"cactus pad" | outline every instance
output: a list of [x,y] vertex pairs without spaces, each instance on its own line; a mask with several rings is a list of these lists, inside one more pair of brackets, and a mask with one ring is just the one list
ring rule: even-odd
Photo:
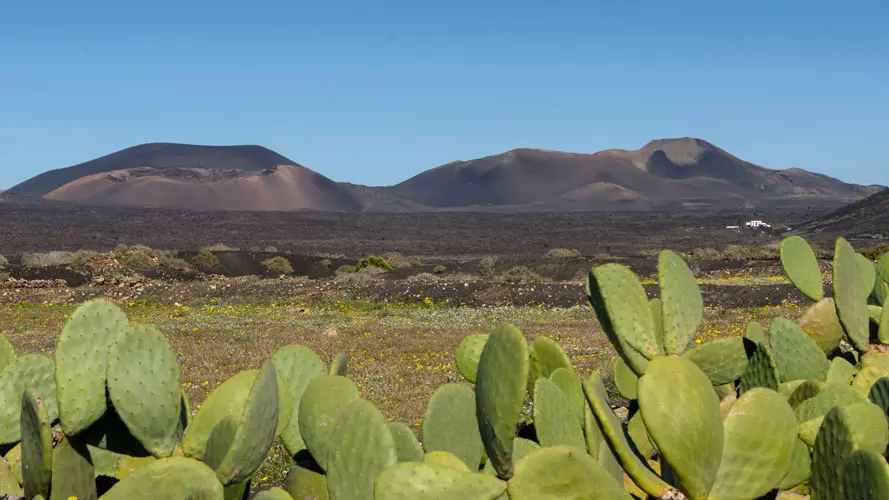
[[515,477],[508,484],[509,499],[516,500],[598,500],[631,499],[631,497],[615,479],[591,457],[581,450],[567,446],[556,446],[535,451],[516,463]]
[[[638,279],[629,268],[620,264],[610,263],[595,267],[590,274],[587,286],[591,302],[606,332],[610,329],[631,348],[637,351],[649,360],[664,353],[659,350],[647,295]],[[665,321],[665,339],[668,327]],[[607,318],[604,322],[601,318]]]
[[809,447],[805,442],[797,439],[795,444],[792,463],[789,469],[781,480],[778,486],[779,490],[789,490],[809,480],[811,473],[811,459]]
[[267,490],[264,490],[258,493],[254,498],[256,500],[293,500],[293,497],[289,493],[282,489],[277,487],[274,487]]
[[439,387],[431,397],[422,421],[422,433],[423,445],[426,452],[446,451],[455,455],[469,467],[476,471],[481,462],[484,449],[476,417],[476,402],[475,395],[470,387],[461,384],[449,383]]
[[9,497],[23,497],[24,493],[22,488],[17,479],[15,474],[12,469],[10,463],[4,459],[0,459],[0,495],[6,495]]
[[97,493],[94,470],[86,444],[66,438],[60,441],[53,450],[50,500],[74,498],[85,500],[96,499]]
[[310,349],[301,345],[292,345],[281,348],[277,351],[272,359],[273,364],[281,382],[279,384],[279,394],[289,394],[292,406],[283,429],[279,432],[281,440],[292,456],[306,448],[299,429],[298,410],[302,395],[307,385],[314,379],[324,375],[326,368],[324,362]]
[[724,422],[724,447],[718,473],[709,498],[716,499],[743,499],[758,498],[776,488],[791,466],[797,440],[797,422],[791,407],[777,392],[762,388],[755,388],[747,392],[736,401],[726,416]]
[[846,500],[875,500],[889,498],[889,466],[880,455],[867,450],[858,450],[850,455],[843,468],[843,483]]
[[752,343],[742,337],[727,337],[710,341],[684,353],[682,356],[696,364],[708,377],[714,385],[721,385],[731,383],[740,378],[746,369],[748,364],[747,352],[745,342]]
[[332,361],[329,371],[329,375],[340,376],[347,377],[348,357],[343,354],[338,354]]
[[512,456],[515,434],[527,386],[528,362],[527,346],[523,334],[514,326],[506,324],[497,328],[490,336],[483,350],[478,367],[476,391],[476,408],[478,425],[487,455],[500,478],[509,479],[512,475],[513,463]]
[[229,451],[216,471],[217,476],[224,486],[246,480],[256,471],[265,459],[273,442],[278,420],[278,396],[277,375],[272,361],[265,361],[252,386]]
[[571,406],[574,410],[579,422],[583,422],[584,414],[584,409],[587,405],[581,382],[577,375],[573,371],[563,368],[558,368],[550,376],[550,381],[554,383],[566,396]]
[[178,443],[176,432],[181,413],[180,375],[176,354],[161,333],[151,326],[141,325],[129,325],[115,340],[109,349],[108,358],[108,393],[116,411],[131,432],[149,452],[158,457],[169,456]]
[[[514,440],[513,453],[514,462],[520,460],[532,452],[541,448],[537,442],[527,439],[518,437]],[[484,473],[492,476],[496,476],[496,472],[493,467],[489,467],[490,463],[486,463],[483,471]]]
[[645,425],[656,447],[675,473],[679,488],[693,498],[706,497],[715,480],[723,450],[723,427],[719,401],[707,376],[692,362],[676,356],[652,359],[639,383],[639,405]]
[[654,328],[656,338],[658,342],[659,349],[664,350],[664,329],[663,308],[661,298],[651,298],[649,302]]
[[851,387],[855,390],[864,395],[868,394],[873,384],[882,377],[889,377],[889,370],[876,366],[868,366],[859,371],[851,383]]
[[153,497],[174,500],[217,500],[223,498],[223,487],[212,470],[199,461],[180,457],[172,457],[155,461],[137,470],[113,486],[102,498],[106,500],[129,500],[142,497],[145,493],[150,491]]
[[328,500],[329,496],[327,490],[327,480],[326,476],[319,472],[310,468],[297,464],[290,469],[285,479],[283,487],[295,500]]
[[38,494],[48,498],[51,482],[52,462],[53,454],[51,421],[46,407],[40,395],[33,390],[25,390],[20,403],[22,445],[21,450],[23,486],[26,498],[32,498]]
[[889,344],[889,295],[887,295],[886,299],[881,309],[881,314],[878,329],[878,341],[884,344]]
[[883,254],[878,262],[877,267],[878,275],[884,282],[889,283],[889,252]]
[[459,458],[451,453],[444,451],[434,451],[425,454],[423,460],[424,464],[443,467],[461,471],[470,472],[470,470],[465,463]]
[[572,365],[570,360],[567,355],[558,343],[549,337],[539,336],[532,341],[529,346],[530,355],[529,360],[528,393],[533,395],[535,385],[537,378],[549,378],[555,369],[562,368],[572,370]]
[[397,422],[391,422],[387,424],[395,444],[397,455],[398,462],[419,462],[423,461],[424,452],[422,447],[411,429],[404,424]]
[[16,355],[13,347],[9,341],[4,335],[0,334],[0,373],[8,366],[14,362]]
[[833,353],[839,346],[845,332],[838,318],[834,298],[825,298],[809,307],[797,324],[818,346],[827,356]]
[[182,447],[185,456],[197,459],[203,459],[206,445],[217,424],[227,416],[231,416],[235,421],[239,421],[252,386],[259,372],[258,370],[249,370],[240,372],[228,379],[215,389],[204,402],[201,408],[194,417],[191,423],[185,430]]
[[643,457],[647,459],[652,457],[656,451],[650,440],[649,436],[640,412],[637,411],[629,420],[627,426],[627,433],[636,451]]
[[841,409],[834,407],[826,414],[818,432],[814,445],[811,470],[811,500],[835,500],[844,498],[843,491],[843,470],[842,466],[855,450],[855,443],[851,430]]
[[209,467],[214,470],[218,470],[229,453],[232,447],[238,428],[238,422],[232,416],[228,415],[217,423],[209,437],[203,455],[203,462]]
[[822,417],[832,408],[836,406],[844,406],[868,401],[865,397],[848,386],[836,385],[826,385],[818,394],[800,403],[794,410],[799,422],[803,422],[815,418]]
[[869,320],[866,300],[872,288],[872,284],[864,288],[863,283],[866,279],[859,257],[851,245],[843,238],[837,238],[834,257],[833,277],[834,297],[839,319],[850,341],[859,352],[867,352],[869,344]]
[[465,379],[471,383],[475,383],[479,360],[481,353],[488,338],[488,334],[477,334],[466,337],[458,346],[456,352],[456,365],[458,370]]
[[17,358],[0,373],[0,444],[11,444],[20,440],[21,432],[19,424],[21,418],[22,400],[22,394],[28,389],[33,389],[44,398],[42,405],[47,413],[47,417],[50,422],[58,418],[58,411],[56,395],[55,370],[53,361],[43,355],[29,354]]
[[538,441],[542,447],[565,445],[585,450],[586,445],[581,422],[564,392],[547,378],[539,378],[535,386],[534,393],[535,393],[533,410],[534,422]]
[[777,370],[771,354],[768,349],[764,344],[760,343],[755,350],[749,359],[747,367],[741,377],[741,381],[738,394],[742,394],[748,390],[759,387],[777,390],[779,385],[779,378]]
[[813,340],[791,321],[779,317],[772,321],[770,329],[770,340],[771,352],[781,381],[806,379],[824,381],[826,378],[830,363],[824,353]]
[[632,400],[637,399],[637,390],[638,376],[633,372],[622,358],[618,357],[614,359],[613,372],[614,382],[621,396],[627,399]]
[[755,345],[761,344],[768,345],[764,330],[763,329],[761,324],[757,322],[749,322],[746,327],[745,333],[744,337],[752,341]]
[[662,312],[663,326],[663,347],[666,354],[682,354],[695,335],[703,316],[703,301],[698,284],[692,272],[682,258],[671,250],[664,250],[659,254],[658,265],[658,274]]
[[358,390],[354,383],[346,377],[331,375],[326,375],[313,380],[306,388],[301,399],[298,416],[300,431],[308,449],[321,468],[326,471],[330,437],[340,413],[351,403],[359,398]]
[[99,419],[106,409],[106,377],[109,347],[117,336],[123,331],[128,322],[126,315],[114,304],[106,300],[89,300],[77,308],[65,324],[58,340],[55,355],[55,376],[58,392],[58,401],[62,430],[69,435],[77,434]]
[[782,240],[780,248],[780,258],[783,269],[792,283],[805,295],[815,301],[823,300],[824,292],[819,263],[813,250],[803,237],[797,236],[792,236]]
[[889,417],[889,377],[883,377],[875,382],[871,387],[867,398],[873,403],[882,408],[885,414]]
[[794,410],[805,401],[814,397],[823,389],[824,384],[813,380],[801,380],[800,383],[796,384],[793,390],[787,398],[787,401]]
[[460,471],[444,467],[420,463],[400,463],[387,469],[376,479],[374,500],[495,500],[506,492],[506,483],[489,475]]
[[329,440],[329,449],[327,468],[328,492],[331,500],[374,500],[374,481],[384,470],[397,463],[397,454],[394,441],[382,414],[370,401],[359,399],[348,405],[340,414]]
[[845,359],[841,357],[835,357],[830,362],[830,366],[827,375],[826,383],[830,384],[833,383],[843,385],[848,385],[858,373],[858,370],[850,363]]

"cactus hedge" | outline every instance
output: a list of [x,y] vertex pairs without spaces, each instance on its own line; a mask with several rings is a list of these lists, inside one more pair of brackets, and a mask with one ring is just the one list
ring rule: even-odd
[[[614,262],[591,269],[586,286],[587,299],[615,351],[613,377],[620,394],[632,402],[626,422],[617,417],[600,373],[581,376],[559,344],[544,336],[529,342],[516,327],[505,323],[489,333],[472,334],[456,348],[456,365],[466,382],[445,384],[431,395],[419,439],[407,425],[387,420],[372,402],[362,398],[347,374],[347,357],[339,355],[328,364],[303,345],[284,346],[256,369],[242,371],[217,387],[194,415],[181,389],[177,357],[162,333],[151,326],[129,324],[126,315],[110,301],[96,298],[81,305],[63,327],[53,359],[37,354],[18,356],[4,337],[0,343],[0,498],[157,498],[212,499],[242,498],[277,438],[296,461],[283,485],[262,492],[255,498],[284,499],[426,500],[623,499],[636,498],[713,500],[809,497],[814,500],[873,500],[889,498],[889,330],[889,259],[871,263],[841,237],[835,250],[831,293],[827,293],[815,253],[802,237],[790,237],[781,244],[781,262],[789,278],[812,303],[797,322],[777,317],[767,328],[750,322],[744,336],[694,342],[703,316],[703,299],[692,271],[676,253],[666,250],[658,257],[658,298],[650,298],[632,270]],[[523,405],[532,404],[531,420],[521,419]]]

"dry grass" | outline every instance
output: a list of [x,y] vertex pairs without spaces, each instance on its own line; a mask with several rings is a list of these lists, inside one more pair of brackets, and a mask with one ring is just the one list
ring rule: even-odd
[[555,248],[548,251],[544,256],[544,258],[551,259],[574,259],[583,257],[581,253],[576,249]]
[[292,274],[294,270],[291,264],[286,258],[280,256],[276,256],[265,260],[262,263],[265,268],[271,271],[287,275]]

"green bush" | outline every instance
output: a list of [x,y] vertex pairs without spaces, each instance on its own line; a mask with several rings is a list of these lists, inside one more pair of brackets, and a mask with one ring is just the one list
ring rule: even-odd
[[142,270],[156,268],[159,264],[152,249],[140,245],[127,248],[118,248],[114,253],[115,257],[120,264],[129,268]]
[[484,277],[490,277],[494,275],[495,271],[496,263],[496,258],[488,256],[483,258],[479,260],[476,266],[477,271],[480,276]]
[[691,260],[722,260],[722,254],[718,251],[712,248],[708,247],[706,248],[696,248],[691,251],[686,253],[685,256]]
[[205,248],[213,252],[222,251],[236,251],[237,249],[238,248],[234,248],[222,243],[218,243]]
[[861,253],[869,259],[873,261],[879,260],[881,256],[889,252],[889,243],[882,243],[876,246],[868,248],[862,250]]
[[0,255],[0,268],[2,268],[6,267],[9,263],[8,259],[6,258],[2,255]]
[[267,253],[278,253],[278,248],[274,246],[268,246],[264,248],[263,251]]
[[90,261],[98,255],[96,251],[79,250],[75,252],[63,251],[54,251],[42,253],[29,253],[22,256],[22,264],[26,267],[31,267],[36,268],[47,267],[66,266],[83,267],[89,265]]
[[421,265],[421,260],[416,256],[406,256],[398,252],[384,252],[380,257],[395,269],[415,267]]
[[355,267],[355,271],[359,271],[366,268],[370,267],[374,267],[388,271],[392,271],[393,267],[382,257],[372,255],[361,259],[359,261]]
[[549,281],[525,266],[516,266],[509,269],[499,276],[499,281],[510,283],[541,283]]
[[265,268],[271,271],[283,274],[292,274],[294,270],[290,262],[285,258],[280,256],[276,256],[265,260],[262,263]]
[[215,268],[219,265],[219,259],[212,252],[209,248],[205,247],[200,249],[196,255],[191,260],[192,264],[202,268],[210,269]]
[[572,259],[581,258],[584,256],[577,249],[555,248],[548,251],[544,256],[545,258],[550,259]]
[[722,252],[723,259],[728,260],[773,260],[778,259],[779,255],[778,249],[773,247],[765,246],[737,245],[728,245]]

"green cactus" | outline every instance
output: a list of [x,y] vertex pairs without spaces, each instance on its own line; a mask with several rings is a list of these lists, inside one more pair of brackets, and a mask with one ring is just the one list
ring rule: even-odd
[[830,383],[845,385],[849,384],[858,373],[858,369],[842,357],[835,357],[830,362],[830,366],[827,375],[826,381],[829,385]]
[[228,414],[216,424],[207,441],[202,460],[206,465],[217,472],[231,449],[238,429],[238,421]]
[[825,298],[808,308],[798,323],[799,327],[815,342],[825,355],[830,355],[839,347],[845,332],[837,314],[837,309],[833,298]]
[[875,382],[871,387],[867,398],[873,403],[883,409],[884,413],[889,418],[889,377],[883,377]]
[[[587,284],[589,298],[606,332],[610,331],[629,346],[649,360],[664,353],[659,349],[650,307],[645,291],[638,279],[629,268],[621,264],[609,263],[594,268],[590,273]],[[669,327],[665,320],[664,325],[665,339]],[[664,317],[667,317],[666,308],[661,300],[665,311]]]
[[458,370],[465,379],[471,383],[475,384],[479,360],[481,353],[488,338],[488,334],[476,334],[464,338],[458,346],[456,352],[456,365]]
[[867,450],[858,450],[851,454],[843,465],[842,475],[843,479],[843,489],[846,500],[876,500],[889,498],[889,465],[880,455]]
[[878,339],[880,343],[889,344],[889,296],[888,294],[881,309],[881,313],[878,331]]
[[801,440],[797,439],[794,447],[793,458],[790,467],[782,479],[778,486],[778,490],[789,490],[798,486],[808,481],[811,476],[811,457],[809,447],[806,443]]
[[[517,437],[513,443],[513,460],[517,462],[532,452],[541,448],[537,442],[528,439]],[[483,473],[492,476],[496,476],[496,471],[488,461],[483,469]]]
[[279,349],[272,358],[275,369],[279,377],[279,392],[290,396],[292,405],[289,414],[281,413],[287,416],[287,421],[282,430],[278,433],[287,450],[291,455],[295,455],[306,447],[300,433],[299,424],[299,414],[298,410],[302,396],[308,384],[325,373],[326,369],[324,362],[311,350],[301,345],[291,345]]
[[762,344],[764,345],[768,345],[768,342],[766,338],[765,333],[760,323],[756,322],[749,322],[746,328],[744,337],[752,341],[756,345]]
[[192,459],[180,457],[171,457],[158,460],[138,469],[115,485],[101,498],[105,500],[129,500],[143,497],[149,490],[153,497],[173,500],[218,500],[223,498],[223,487],[212,470],[202,463]]
[[604,438],[597,452],[600,463],[609,456],[601,446],[613,451],[621,466],[639,487],[648,494],[656,498],[678,498],[678,491],[655,474],[645,465],[633,451],[624,432],[621,424],[608,403],[607,392],[599,374],[594,372],[589,380],[583,383],[584,393]]
[[506,483],[490,475],[467,472],[429,464],[409,463],[399,463],[383,471],[375,481],[374,500],[466,500],[470,499],[487,500],[495,500],[506,492]]
[[889,283],[889,252],[882,255],[878,262],[877,267],[878,274],[884,282]]
[[272,361],[265,361],[252,386],[232,440],[230,448],[222,461],[216,469],[217,476],[223,485],[228,485],[246,480],[256,471],[265,459],[273,443],[278,420],[278,396],[277,375]]
[[813,397],[807,399],[798,405],[794,410],[799,422],[804,422],[811,419],[824,416],[832,408],[836,406],[844,406],[867,401],[865,397],[848,386],[838,385],[825,385],[823,389]]
[[816,343],[792,322],[783,318],[776,318],[771,322],[770,333],[770,342],[771,352],[780,381],[807,379],[825,381],[831,363]]
[[329,500],[327,488],[327,478],[319,471],[314,470],[310,467],[297,464],[289,470],[283,485],[284,489],[296,500]]
[[811,500],[835,500],[844,498],[843,471],[843,465],[855,450],[856,446],[851,430],[841,409],[835,406],[826,414],[817,434],[812,455],[811,476]]
[[374,405],[366,400],[359,399],[348,405],[340,414],[336,422],[334,430],[329,439],[329,452],[327,462],[328,493],[331,500],[374,500],[374,481],[384,470],[397,463],[397,454],[395,444],[384,417]]
[[659,348],[664,349],[664,329],[663,306],[660,298],[653,298],[649,300],[649,304],[653,322],[655,335],[658,342]]
[[858,372],[851,383],[851,387],[863,395],[867,395],[875,382],[881,378],[885,377],[889,377],[889,370],[876,366],[870,366],[864,368]]
[[329,375],[341,376],[343,377],[347,376],[348,358],[345,354],[338,354],[332,361],[329,371]]
[[8,451],[4,457],[7,462],[9,463],[14,476],[15,476],[18,484],[23,484],[22,470],[21,449],[21,442]]
[[53,455],[51,418],[41,395],[32,390],[24,390],[21,401],[20,422],[22,442],[21,454],[22,466],[23,487],[26,498],[32,498],[38,494],[48,499],[51,482],[52,464]]
[[529,367],[527,345],[523,334],[514,326],[506,324],[498,327],[490,336],[483,350],[478,367],[476,391],[476,409],[478,425],[487,455],[500,478],[509,479],[513,472],[513,443],[526,390]]
[[[226,486],[223,489],[224,500],[247,500],[250,493],[251,485],[251,480],[249,479],[244,481]],[[257,494],[258,498],[263,492],[261,492]]]
[[[395,444],[397,455],[398,462],[422,462],[424,453],[423,448],[410,428],[404,424],[397,422],[391,422],[387,424]],[[473,427],[476,422],[473,421]],[[474,419],[474,411],[472,415]]]
[[747,367],[741,377],[739,392],[741,395],[745,392],[756,387],[760,387],[777,390],[779,383],[779,376],[769,349],[764,344],[760,343],[755,350],[749,359]]
[[121,455],[115,472],[113,477],[121,481],[125,479],[136,471],[159,460],[152,456],[142,457],[133,457],[125,455]]
[[787,401],[793,409],[795,409],[804,402],[818,395],[824,387],[824,384],[813,380],[798,380],[793,389],[789,396],[786,396]]
[[4,459],[0,459],[0,496],[6,495],[8,497],[21,497],[24,495],[24,491],[16,478],[16,476],[11,467],[10,463]]
[[629,419],[627,425],[627,434],[636,452],[641,456],[646,459],[652,458],[656,451],[651,441],[640,412],[636,411]]
[[584,410],[587,405],[583,391],[581,382],[577,375],[571,370],[564,368],[557,368],[550,376],[549,380],[555,384],[566,396],[570,405],[574,409],[578,422],[582,423],[584,418]]
[[661,352],[667,354],[682,354],[693,339],[703,317],[703,300],[696,280],[692,272],[682,258],[674,252],[665,250],[660,253],[658,263],[658,274],[661,299],[663,326],[663,348]]
[[4,335],[0,334],[0,372],[4,371],[8,366],[14,362],[16,358],[16,354],[13,347],[9,341]]
[[539,336],[532,341],[529,346],[530,355],[529,360],[528,393],[533,397],[535,384],[538,378],[549,378],[555,369],[562,368],[572,370],[572,365],[570,360],[558,343],[549,337]]
[[54,421],[58,416],[58,409],[56,395],[55,370],[53,361],[43,355],[29,354],[17,358],[0,373],[0,444],[12,444],[18,442],[21,437],[21,430],[19,424],[21,417],[21,406],[22,395],[25,390],[33,389],[43,396],[43,406],[46,410],[49,421]]
[[453,454],[446,451],[437,451],[429,452],[424,455],[423,462],[424,464],[438,466],[466,472],[470,472],[469,467],[460,458]]
[[858,276],[861,280],[861,284],[864,289],[865,297],[869,297],[873,290],[875,282],[877,279],[877,270],[875,265],[866,257],[860,253],[856,253],[859,268],[858,271]]
[[714,385],[721,385],[731,383],[740,378],[746,370],[748,364],[747,349],[745,343],[753,344],[742,337],[726,337],[704,343],[697,347],[684,353],[682,356],[696,364],[708,377]]
[[94,469],[91,460],[89,451],[84,443],[66,437],[59,442],[52,451],[51,491],[50,500],[66,500],[72,497],[82,500],[93,500],[97,498],[97,492]]
[[65,324],[58,340],[55,355],[55,377],[62,430],[67,434],[72,435],[79,433],[98,420],[106,410],[106,378],[109,348],[116,337],[124,330],[128,322],[126,315],[117,306],[106,300],[89,300],[77,308]]
[[308,449],[323,471],[327,471],[327,459],[330,448],[329,441],[339,415],[350,404],[359,399],[358,389],[352,381],[345,377],[333,375],[326,375],[313,380],[306,388],[301,399],[298,416],[300,431]]
[[615,384],[620,394],[625,398],[634,401],[637,397],[637,386],[639,377],[632,371],[626,363],[623,358],[616,357],[614,361],[613,370],[613,375]]
[[484,449],[476,418],[476,402],[475,395],[470,387],[460,384],[451,383],[440,386],[431,397],[423,418],[422,427],[423,446],[426,452],[446,451],[455,455],[469,467],[476,471],[481,462]]
[[259,372],[257,369],[240,372],[227,380],[213,390],[193,419],[190,425],[186,428],[182,443],[182,449],[185,456],[201,460],[204,456],[205,448],[210,436],[217,424],[227,416],[231,416],[236,421],[240,420],[241,415],[253,384]]
[[150,453],[157,457],[170,456],[178,443],[176,431],[181,414],[180,374],[175,352],[160,332],[151,326],[141,325],[129,325],[113,342],[108,353],[108,393],[116,411],[130,431]]
[[782,266],[789,279],[804,295],[817,302],[824,298],[823,282],[821,276],[820,267],[814,251],[804,238],[796,235],[783,239],[780,246],[780,258]]
[[623,485],[614,480],[599,464],[582,450],[568,446],[555,446],[535,451],[516,463],[515,477],[508,484],[509,500],[600,500],[631,499],[630,495],[623,490]]
[[565,445],[585,449],[586,445],[582,427],[582,422],[577,418],[577,414],[567,396],[556,384],[545,378],[539,378],[534,389],[535,394],[533,412],[534,422],[538,441],[542,447]]
[[797,422],[792,409],[777,392],[762,388],[755,388],[747,392],[738,399],[724,419],[724,448],[715,482],[709,494],[709,499],[744,499],[759,498],[777,487],[791,466],[797,440]]
[[692,362],[676,355],[651,360],[639,383],[639,406],[646,427],[657,449],[675,473],[679,488],[691,498],[705,498],[714,483],[723,451],[723,427],[719,401],[707,376]]
[[278,487],[274,487],[267,490],[264,490],[260,492],[255,496],[255,500],[293,500],[292,496],[284,490]]
[[889,353],[883,353],[872,351],[861,355],[859,365],[860,369],[865,369],[871,367],[878,367],[889,371]]
[[866,274],[857,254],[851,245],[843,238],[837,238],[834,257],[833,276],[834,297],[838,316],[847,336],[854,347],[860,352],[867,352],[869,345],[869,321],[866,301],[873,284],[863,285],[867,278]]

